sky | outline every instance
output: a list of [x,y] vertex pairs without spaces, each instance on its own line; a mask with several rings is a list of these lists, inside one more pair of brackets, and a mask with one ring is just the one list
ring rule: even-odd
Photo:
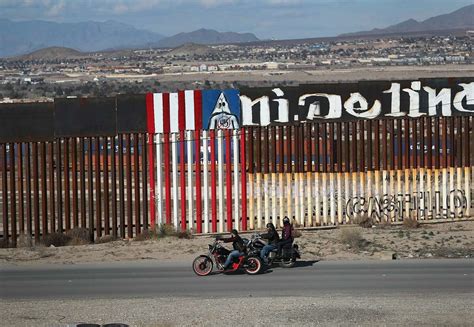
[[188,32],[201,28],[208,28],[220,31],[250,32],[262,39],[284,39],[333,36],[343,33],[386,27],[413,18],[420,21],[437,15],[451,12],[467,5],[473,4],[473,0],[0,0],[0,17],[18,21],[36,19],[58,22],[101,21],[112,20],[129,24],[141,29],[145,29],[168,36],[181,32]]

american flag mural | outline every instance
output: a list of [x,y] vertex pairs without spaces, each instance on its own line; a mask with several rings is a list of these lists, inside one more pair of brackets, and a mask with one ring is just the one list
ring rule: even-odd
[[198,232],[207,231],[215,232],[239,228],[239,220],[241,216],[239,195],[241,179],[239,179],[240,138],[238,137],[240,104],[239,90],[189,90],[172,93],[150,93],[146,95],[148,143],[148,156],[155,159],[149,161],[150,212],[152,223],[166,223],[186,229],[192,229]]

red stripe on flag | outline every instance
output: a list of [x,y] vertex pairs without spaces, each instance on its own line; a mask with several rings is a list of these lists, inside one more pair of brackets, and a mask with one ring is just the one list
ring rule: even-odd
[[178,127],[180,131],[182,131],[186,130],[186,117],[185,98],[185,92],[183,91],[179,91],[178,94]]
[[200,152],[201,147],[200,136],[201,131],[202,130],[198,129],[194,131],[195,139],[195,172],[196,194],[196,216],[197,232],[202,234],[202,210],[201,187],[201,150]]
[[202,93],[200,90],[196,90],[195,92],[194,90],[194,107],[195,111],[194,115],[195,121],[195,129],[197,130],[201,130],[202,128]]
[[211,176],[211,201],[212,215],[211,213],[212,221],[212,231],[213,233],[217,232],[217,194],[216,171],[216,162],[215,139],[215,130],[210,130],[209,134],[210,136],[210,142]]
[[169,93],[164,93],[162,94],[163,100],[163,129],[164,133],[170,133],[170,97]]
[[186,172],[185,157],[185,131],[180,129],[180,159],[179,157],[180,163],[180,174],[181,202],[181,230],[186,230],[186,175],[185,170]]
[[[242,199],[241,203],[242,213],[241,217],[242,221],[242,230],[247,230],[247,199],[246,168],[246,158],[245,154],[246,148],[246,131],[242,127],[240,135],[240,156],[241,178],[241,191]],[[235,166],[234,169],[238,169]]]
[[155,129],[154,122],[154,107],[153,94],[149,92],[146,96],[147,122],[148,138],[148,152],[149,184],[150,196],[149,205],[151,225],[152,229],[155,227],[155,186],[154,163],[154,158],[153,151],[154,143],[153,141]]
[[226,192],[227,222],[227,227],[228,231],[232,230],[233,217],[232,216],[232,168],[231,163],[232,165],[231,150],[231,130],[227,129],[225,132],[226,159]]

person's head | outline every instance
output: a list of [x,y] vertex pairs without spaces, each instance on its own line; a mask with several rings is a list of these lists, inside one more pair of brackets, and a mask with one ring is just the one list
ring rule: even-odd
[[285,216],[283,220],[283,224],[286,225],[290,224],[290,222],[289,218]]
[[233,237],[239,236],[238,231],[236,229],[232,229],[231,233]]
[[273,224],[274,223],[268,223],[267,222],[266,227],[268,231],[272,231],[276,229],[275,228]]

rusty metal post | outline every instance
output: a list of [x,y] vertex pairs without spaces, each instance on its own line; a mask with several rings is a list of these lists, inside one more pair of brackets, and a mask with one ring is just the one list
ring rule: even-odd
[[48,189],[49,197],[49,209],[50,229],[51,233],[56,231],[56,209],[55,186],[54,167],[55,163],[54,158],[54,141],[48,142],[49,162],[48,168],[49,176],[49,191]]
[[87,156],[88,165],[87,163],[88,172],[87,176],[88,180],[88,225],[90,241],[94,241],[94,229],[95,231],[94,224],[94,191],[93,174],[94,170],[93,161],[93,138],[89,137],[87,141],[88,145],[88,158]]
[[77,168],[77,142],[76,137],[71,137],[71,161],[72,193],[72,220],[73,222],[72,227],[77,228],[79,224],[78,219],[78,185],[77,181],[78,177]]
[[63,212],[62,189],[62,177],[61,173],[62,169],[61,144],[61,140],[57,138],[56,143],[56,168],[55,166],[56,173],[56,177],[57,191],[56,195],[57,217],[57,231],[62,233],[63,229]]
[[17,162],[18,176],[17,180],[18,198],[18,214],[19,222],[18,220],[19,230],[19,234],[24,234],[24,184],[23,161],[23,154],[24,156],[23,149],[24,143],[18,143],[18,149],[17,153],[18,155]]
[[86,211],[87,213],[86,206],[86,184],[85,161],[85,146],[84,137],[79,138],[79,148],[80,146],[79,156],[80,184],[80,195],[81,193],[80,201],[80,205],[81,227],[86,229]]
[[116,156],[116,146],[115,137],[112,137],[111,140],[111,186],[112,208],[111,207],[112,214],[112,234],[115,239],[118,235],[117,230],[117,217],[118,219],[117,212],[117,191]]
[[95,217],[96,237],[99,238],[102,236],[102,204],[101,193],[102,189],[101,176],[101,167],[100,163],[101,159],[100,153],[100,137],[96,137],[95,140],[95,157],[94,155],[95,161],[95,200],[96,210]]
[[110,224],[109,207],[110,209],[109,203],[110,199],[109,194],[109,181],[108,152],[109,154],[108,147],[108,137],[104,137],[103,142],[103,146],[104,148],[102,153],[103,171],[103,185],[104,195],[103,199],[104,203],[104,234],[109,236],[110,232]]
[[126,157],[126,178],[127,200],[127,236],[132,239],[133,236],[133,222],[132,199],[132,175],[131,156],[132,158],[131,151],[131,135],[127,133],[126,138],[126,150],[127,148]]
[[[134,165],[133,174],[133,183],[134,187],[133,194],[134,192],[135,226],[135,235],[139,235],[141,231],[140,212],[140,176],[139,171],[140,167],[139,160],[139,134],[133,134],[133,167]],[[180,159],[184,162],[184,157]],[[183,170],[182,174],[186,173]]]
[[7,246],[9,241],[9,231],[8,210],[8,202],[9,204],[8,195],[8,183],[7,179],[8,177],[7,170],[8,172],[7,149],[7,144],[3,143],[5,144],[1,144],[2,148],[2,205],[3,203],[2,209],[3,237],[4,244]]
[[70,189],[70,180],[69,157],[70,151],[69,142],[69,138],[64,138],[64,151],[63,155],[64,159],[64,194],[65,192],[64,199],[65,222],[65,230],[69,230],[71,227],[70,197],[71,196]]
[[[142,214],[142,219],[143,229],[148,229],[149,224],[148,215],[149,214],[148,207],[148,177],[147,173],[148,171],[147,167],[148,163],[148,151],[146,150],[147,138],[147,134],[142,134],[141,143],[141,157],[142,187],[142,201],[143,205]],[[197,147],[195,151],[197,151],[200,159],[200,147]],[[153,158],[149,159],[153,161]]]
[[34,233],[35,241],[39,243],[40,237],[40,217],[39,198],[38,161],[38,145],[35,141],[32,145],[33,167],[33,209],[34,229]]
[[10,204],[11,214],[10,218],[11,224],[11,232],[12,246],[16,248],[17,236],[17,226],[16,222],[17,218],[16,209],[17,208],[16,203],[16,192],[15,161],[15,146],[14,142],[9,144],[10,150],[9,160],[10,178]]
[[40,172],[41,178],[41,209],[42,227],[41,225],[43,240],[48,233],[48,222],[47,195],[48,195],[47,188],[47,169],[46,160],[47,156],[46,149],[46,143],[41,141],[40,146],[40,150],[41,168]]
[[124,160],[123,156],[124,148],[123,139],[123,135],[118,135],[118,155],[119,163],[118,161],[119,177],[119,204],[120,226],[120,238],[126,238],[125,231],[125,187],[124,180],[125,176],[124,171]]

